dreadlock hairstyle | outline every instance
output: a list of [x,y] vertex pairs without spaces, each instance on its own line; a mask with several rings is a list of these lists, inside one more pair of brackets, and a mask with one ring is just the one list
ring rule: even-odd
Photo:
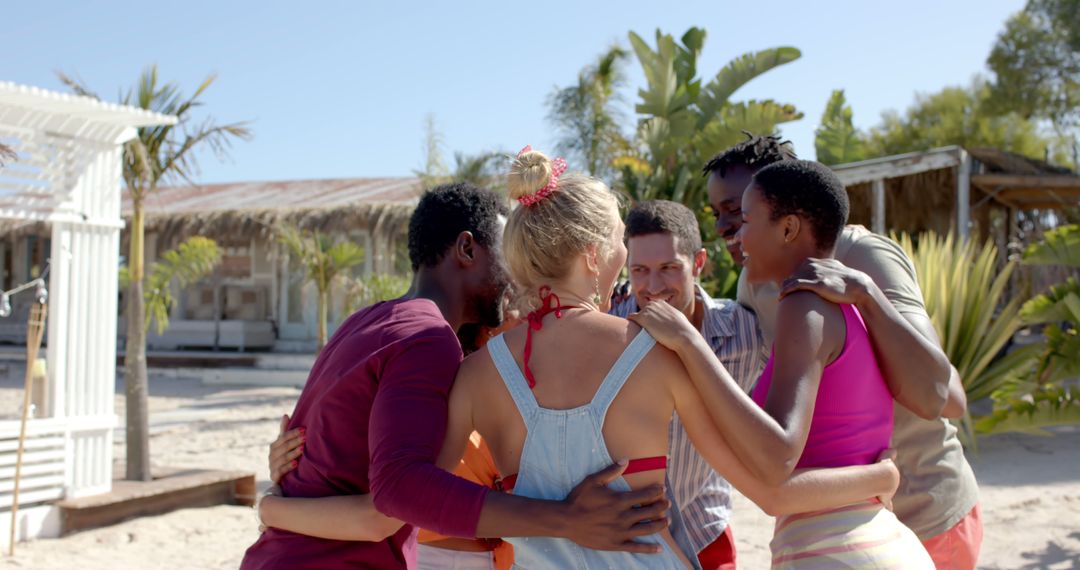
[[703,168],[703,173],[706,177],[715,172],[722,178],[730,168],[742,166],[756,171],[764,167],[777,162],[798,159],[790,141],[785,141],[776,136],[758,136],[746,131],[742,131],[747,139],[717,154],[707,162]]

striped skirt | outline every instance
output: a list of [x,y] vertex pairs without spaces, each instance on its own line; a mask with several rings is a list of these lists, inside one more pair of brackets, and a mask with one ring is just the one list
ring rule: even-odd
[[877,502],[866,502],[830,510],[778,517],[774,537],[770,544],[773,570],[908,569],[933,570],[934,566],[925,549],[914,533],[900,522],[893,513]]

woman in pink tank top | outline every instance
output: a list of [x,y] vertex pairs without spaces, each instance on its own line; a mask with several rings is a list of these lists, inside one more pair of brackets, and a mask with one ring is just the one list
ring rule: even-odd
[[[688,347],[686,328],[665,307],[649,305],[635,320],[681,356],[716,423],[723,429],[736,429],[737,422],[755,423],[730,442],[741,459],[764,479],[787,477],[797,468],[863,465],[874,462],[889,445],[892,429],[892,398],[877,363],[867,330],[855,307],[835,305],[809,292],[796,292],[782,299],[778,308],[776,338],[770,360],[751,396],[769,415],[764,426],[737,401],[717,388],[714,364],[700,347]],[[745,259],[744,268],[749,282],[783,282],[810,258],[831,258],[836,240],[847,221],[849,207],[845,187],[831,170],[817,162],[792,160],[772,164],[759,171],[744,194],[742,205],[743,223],[738,235]],[[773,569],[934,568],[918,538],[877,500],[824,511],[779,516],[771,547]]]

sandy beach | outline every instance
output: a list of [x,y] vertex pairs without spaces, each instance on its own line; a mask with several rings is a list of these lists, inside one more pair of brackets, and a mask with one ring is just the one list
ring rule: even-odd
[[[985,539],[979,567],[989,569],[1080,569],[1080,428],[1059,428],[1053,438],[1019,435],[1004,435],[981,439],[979,454],[969,456],[981,486]],[[236,569],[246,548],[257,538],[256,520],[248,507],[220,506],[211,508],[186,509],[159,516],[142,518],[57,539],[44,539],[18,545],[15,558],[1,557],[0,567],[46,569]],[[267,444],[275,437],[280,415],[291,411],[300,390],[289,387],[204,387],[198,378],[153,377],[151,381],[152,454],[155,465],[254,471],[262,489],[269,484],[265,461]],[[740,569],[769,568],[768,544],[773,521],[742,496],[736,496],[734,523]],[[12,369],[0,383],[0,412],[14,413],[22,376]],[[117,384],[116,413],[123,418],[123,387]],[[124,450],[119,440],[115,448],[117,459],[123,460]]]

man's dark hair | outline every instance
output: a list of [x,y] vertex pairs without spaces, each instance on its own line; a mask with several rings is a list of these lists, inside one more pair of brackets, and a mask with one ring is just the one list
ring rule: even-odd
[[488,247],[498,242],[500,228],[497,216],[507,216],[509,212],[508,206],[502,198],[493,192],[467,183],[452,183],[438,186],[424,193],[410,219],[408,233],[408,243],[409,255],[413,271],[422,266],[429,267],[437,264],[463,231],[470,231],[478,244]]
[[817,246],[822,250],[831,250],[847,221],[849,213],[849,199],[844,185],[832,170],[818,162],[801,160],[791,160],[774,163],[758,171],[754,176],[752,185],[758,188],[766,202],[770,205],[773,221],[785,215],[799,215],[809,220]]
[[755,171],[774,163],[787,160],[796,160],[797,157],[790,141],[784,141],[775,136],[759,136],[743,131],[747,139],[717,154],[707,162],[703,168],[703,175],[708,176],[712,173],[717,173],[721,178],[725,176],[727,171],[735,167],[745,167]]
[[673,235],[678,238],[677,243],[678,252],[692,257],[702,246],[697,220],[693,212],[683,204],[666,200],[648,200],[638,204],[631,209],[626,219],[625,239],[629,239],[635,237],[660,233]]

